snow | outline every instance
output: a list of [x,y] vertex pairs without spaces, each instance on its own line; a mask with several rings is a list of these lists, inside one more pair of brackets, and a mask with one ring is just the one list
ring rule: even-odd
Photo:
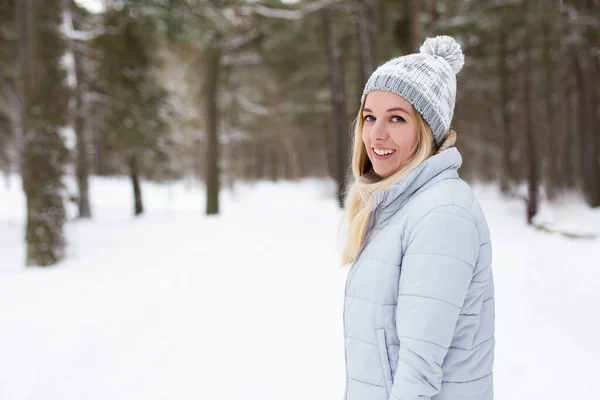
[[75,1],[78,5],[83,7],[87,9],[88,12],[99,14],[97,13],[101,13],[105,11],[105,5],[103,0],[75,0]]
[[[134,219],[131,189],[127,179],[92,178],[91,192],[94,220],[70,222],[67,227],[68,260],[52,268],[23,268],[25,203],[17,177],[13,176],[10,188],[0,187],[0,387],[0,399],[18,400],[183,399],[342,399],[345,379],[342,322],[343,289],[346,270],[337,266],[336,237],[340,211],[336,208],[332,183],[324,180],[236,185],[221,194],[221,215],[205,217],[203,187],[187,187],[181,182],[164,185],[143,182],[147,214]],[[497,399],[531,399],[600,398],[600,344],[597,339],[600,320],[595,292],[600,278],[600,239],[578,240],[530,229],[525,224],[523,201],[503,199],[491,186],[477,185],[476,190],[492,229],[497,302],[495,383]],[[562,227],[600,234],[600,210],[588,210],[577,197],[567,197],[561,205],[543,207],[540,218]],[[76,215],[70,204],[69,215]]]
[[77,141],[77,136],[75,131],[72,125],[67,125],[59,128],[59,132],[64,142],[65,148],[70,151],[74,151],[76,147]]

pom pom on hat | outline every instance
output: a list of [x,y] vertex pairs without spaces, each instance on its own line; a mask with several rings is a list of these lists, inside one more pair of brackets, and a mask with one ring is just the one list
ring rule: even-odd
[[433,56],[438,56],[444,59],[451,67],[455,74],[461,70],[464,64],[464,55],[458,42],[452,37],[443,35],[432,38],[427,38],[420,48],[420,53],[429,54]]

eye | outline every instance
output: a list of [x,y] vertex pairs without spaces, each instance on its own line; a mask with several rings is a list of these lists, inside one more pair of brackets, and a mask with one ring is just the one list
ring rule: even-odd
[[363,117],[363,120],[369,122],[375,121],[375,117],[371,115],[367,115]]
[[392,116],[391,119],[392,122],[404,122],[406,121],[403,117],[399,116]]

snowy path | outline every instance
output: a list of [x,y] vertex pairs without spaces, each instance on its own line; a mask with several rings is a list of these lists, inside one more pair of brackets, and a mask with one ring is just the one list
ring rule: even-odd
[[[339,214],[322,182],[309,181],[301,184],[260,185],[255,189],[244,188],[225,196],[222,216],[209,218],[203,216],[202,193],[174,185],[170,202],[165,187],[145,185],[149,214],[138,221],[130,217],[129,188],[126,181],[96,179],[92,183],[96,220],[69,224],[69,261],[50,269],[22,269],[22,199],[16,185],[8,192],[0,188],[0,361],[0,400],[201,399],[245,400],[272,399],[342,399],[344,372],[341,314],[345,271],[336,267],[335,239]],[[600,278],[600,241],[574,241],[530,231],[522,223],[522,205],[482,193],[482,203],[489,216],[494,242],[494,264],[497,289],[497,333],[496,392],[498,400],[600,398],[600,345],[597,340],[600,318],[595,292]],[[600,231],[600,213],[584,210],[578,218]]]

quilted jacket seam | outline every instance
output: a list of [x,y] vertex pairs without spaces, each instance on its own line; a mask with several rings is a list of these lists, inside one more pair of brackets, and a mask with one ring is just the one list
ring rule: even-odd
[[407,293],[399,293],[399,296],[407,296],[423,298],[433,300],[447,304],[459,309],[462,309],[462,307],[452,303],[433,297],[429,296],[425,296]]
[[379,384],[374,384],[366,382],[353,378],[349,376],[348,379],[361,383],[372,386],[379,387],[384,387],[383,385]]
[[438,344],[434,342],[429,341],[417,338],[415,338],[403,335],[398,335],[398,338],[402,338],[407,339],[414,340],[419,342],[431,344],[443,349],[446,350],[449,348]]
[[483,344],[484,344],[494,339],[495,336],[493,336],[481,342],[469,349],[465,348],[458,347],[454,346],[450,346],[449,349],[467,351],[472,351],[476,349]]
[[[476,222],[475,219],[471,213],[463,208],[453,204],[450,205],[446,204],[438,206],[427,212],[415,223],[411,227],[413,232],[416,227],[426,218],[435,214],[448,214],[466,219],[470,221],[474,224],[477,231],[479,239],[479,243],[481,243],[481,239],[479,229],[479,227]],[[446,207],[456,208],[464,211],[468,214],[470,218],[466,218],[466,217],[458,214],[438,212],[437,210],[444,208],[448,208]],[[412,236],[410,229],[406,228],[407,231],[409,231],[409,237]]]
[[368,300],[363,298],[348,295],[345,297],[364,301],[373,304],[377,305],[388,306],[397,305],[397,303],[380,303]]
[[438,253],[418,252],[409,252],[411,253],[406,253],[405,256],[416,255],[432,255],[450,258],[450,259],[454,259],[458,261],[460,261],[466,264],[473,269],[476,266],[469,262],[460,258],[454,257],[449,255]]
[[492,375],[492,372],[490,372],[485,375],[481,377],[472,380],[466,381],[443,381],[443,383],[458,384],[465,384],[474,382],[480,380],[484,379]]
[[361,260],[363,261],[362,262],[372,261],[375,262],[382,264],[388,265],[391,266],[399,267],[401,265],[396,263],[391,263],[378,260],[374,259],[370,259],[366,258]]
[[[390,227],[398,226],[403,227],[410,235],[414,231],[414,227],[415,227],[425,218],[430,215],[435,213],[440,214],[448,214],[464,218],[474,223],[478,229],[479,229],[471,212],[463,207],[453,204],[443,204],[445,205],[440,205],[428,211],[423,215],[409,228],[406,223],[402,222],[395,224],[389,224]],[[447,208],[447,207],[460,209],[468,214],[470,218],[468,218],[465,216],[458,214],[439,212],[435,211],[442,208]]]
[[357,338],[353,337],[349,335],[346,335],[346,338],[361,342],[367,344],[378,347],[378,345],[377,343],[373,343]]

